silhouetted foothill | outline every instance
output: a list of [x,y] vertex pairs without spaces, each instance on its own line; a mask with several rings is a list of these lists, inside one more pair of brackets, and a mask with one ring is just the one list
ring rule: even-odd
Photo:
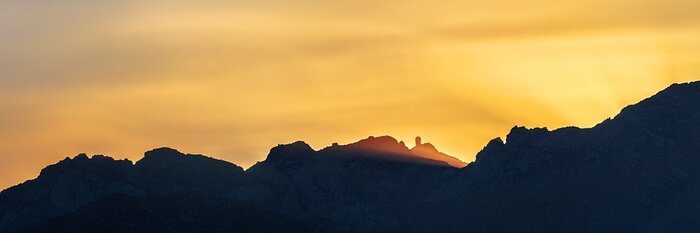
[[148,151],[144,154],[144,158],[159,157],[179,157],[185,155],[185,154],[174,149],[166,147],[162,147],[162,148],[155,149]]
[[91,158],[89,158],[86,154],[82,153],[72,158],[68,158],[68,157],[56,164],[48,166],[41,171],[40,176],[45,177],[58,176],[65,172],[68,172],[80,170],[88,170],[105,175],[112,173],[122,172],[133,164],[132,162],[127,159],[121,160],[114,160],[113,158],[102,155],[96,155]]
[[570,127],[557,129],[513,127],[504,140],[492,139],[468,166],[417,137],[415,147],[411,148],[389,136],[372,137],[346,145],[335,144],[317,151],[302,141],[273,148],[267,158],[245,171],[234,164],[200,155],[183,154],[174,149],[162,148],[147,152],[136,164],[99,155],[89,157],[84,154],[63,160],[42,170],[38,178],[0,192],[0,232],[105,232],[468,232],[700,232],[700,119],[700,82],[673,85],[652,97],[623,109],[619,115],[589,129]]
[[378,137],[370,136],[370,137],[348,145],[347,147],[350,149],[362,150],[371,152],[388,153],[406,155],[411,154],[409,149],[404,145],[400,144],[398,140],[390,136],[382,136]]
[[306,156],[310,156],[314,155],[316,151],[303,141],[298,141],[291,144],[283,145],[279,145],[271,150],[266,160],[267,161],[273,163],[280,162],[284,160],[296,160],[301,159]]
[[143,159],[139,160],[136,164],[137,167],[143,167],[146,169],[158,170],[164,173],[177,172],[181,172],[189,170],[196,172],[206,171],[209,172],[236,173],[243,173],[243,169],[235,164],[221,160],[215,159],[201,155],[189,154],[184,154],[176,150],[169,148],[161,148],[146,152]]
[[429,143],[422,143],[420,137],[416,137],[416,146],[410,149],[413,156],[419,157],[427,159],[435,160],[443,162],[450,166],[458,168],[464,167],[468,164],[456,158],[443,153],[439,151],[433,144]]
[[526,143],[530,140],[538,140],[542,138],[540,137],[546,136],[549,131],[547,128],[538,128],[528,129],[525,127],[521,127],[515,126],[517,127],[512,128],[510,132],[506,138],[506,142],[515,144]]

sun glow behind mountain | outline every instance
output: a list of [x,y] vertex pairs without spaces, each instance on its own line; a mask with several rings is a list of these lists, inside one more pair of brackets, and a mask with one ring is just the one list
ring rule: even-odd
[[334,142],[348,143],[370,135],[390,135],[407,142],[420,135],[446,153],[470,162],[490,138],[504,135],[513,125],[557,127],[572,125],[588,127],[616,114],[621,107],[638,101],[672,83],[700,79],[700,1],[690,0],[545,1],[541,0],[461,1],[242,1],[54,2],[7,1],[0,3],[0,144],[0,188],[35,176],[38,169],[65,156],[86,152],[138,159],[141,151],[161,146],[169,146],[226,159],[246,167],[263,158],[271,146],[303,139],[318,149]]

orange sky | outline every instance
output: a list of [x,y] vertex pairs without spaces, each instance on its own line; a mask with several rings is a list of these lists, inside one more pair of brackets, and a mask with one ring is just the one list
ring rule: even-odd
[[438,1],[416,0],[388,1],[333,1],[301,0],[209,1],[67,1],[56,2],[0,1],[0,184],[1,188],[35,177],[42,167],[79,152],[96,153],[137,160],[145,150],[165,146],[221,158],[246,167],[264,158],[271,146],[303,139],[318,149],[335,142],[347,143],[372,135],[391,135],[411,143],[417,134],[449,154],[470,162],[489,139],[505,135],[513,125],[557,127],[572,125],[589,127],[619,112],[620,108],[649,96],[672,83],[700,79],[700,0],[607,0],[583,1],[555,0]]

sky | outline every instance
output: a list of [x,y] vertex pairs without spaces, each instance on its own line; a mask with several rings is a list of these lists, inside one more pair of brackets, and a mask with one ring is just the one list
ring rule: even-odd
[[223,159],[247,168],[265,157],[272,146],[302,140],[319,149],[336,142],[343,144],[371,136],[391,135],[411,145],[416,135],[436,145],[440,150],[468,162],[492,138],[505,136],[514,125],[555,128],[566,126],[590,127],[618,113],[621,108],[650,96],[674,82],[700,80],[700,1],[694,0],[448,0],[354,1],[318,0],[156,1],[0,1],[0,189],[36,177],[42,167],[82,152],[137,160],[149,149],[166,146]]

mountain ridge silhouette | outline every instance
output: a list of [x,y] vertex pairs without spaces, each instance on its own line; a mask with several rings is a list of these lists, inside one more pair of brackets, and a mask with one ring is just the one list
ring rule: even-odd
[[[272,148],[266,159],[245,170],[234,164],[200,155],[185,154],[169,148],[151,150],[135,163],[99,155],[91,157],[81,154],[46,167],[37,178],[0,192],[0,232],[14,232],[19,230],[56,229],[74,219],[85,219],[86,215],[105,220],[106,225],[120,225],[108,214],[119,209],[104,199],[116,195],[127,197],[134,208],[156,213],[167,213],[169,206],[149,203],[162,199],[190,198],[204,201],[179,205],[196,213],[199,206],[216,206],[228,203],[245,203],[250,213],[270,213],[272,217],[265,220],[274,232],[299,232],[303,229],[314,229],[321,232],[537,232],[684,232],[700,230],[700,158],[700,81],[673,85],[653,96],[622,109],[618,115],[589,128],[568,127],[557,129],[513,127],[504,140],[500,138],[492,139],[477,155],[475,161],[461,168],[429,143],[421,143],[411,148],[389,136],[371,137],[346,145],[333,145],[317,151],[301,141]],[[229,225],[231,231],[249,229],[247,224]],[[231,204],[232,208],[217,210],[224,213],[236,211],[238,204]],[[153,219],[152,224],[164,225],[163,219]],[[86,206],[101,209],[106,211],[85,211]],[[183,225],[182,232],[198,232]],[[186,220],[172,217],[177,225]],[[153,215],[143,214],[143,219],[147,222]],[[419,150],[430,151],[431,155],[420,154]]]

